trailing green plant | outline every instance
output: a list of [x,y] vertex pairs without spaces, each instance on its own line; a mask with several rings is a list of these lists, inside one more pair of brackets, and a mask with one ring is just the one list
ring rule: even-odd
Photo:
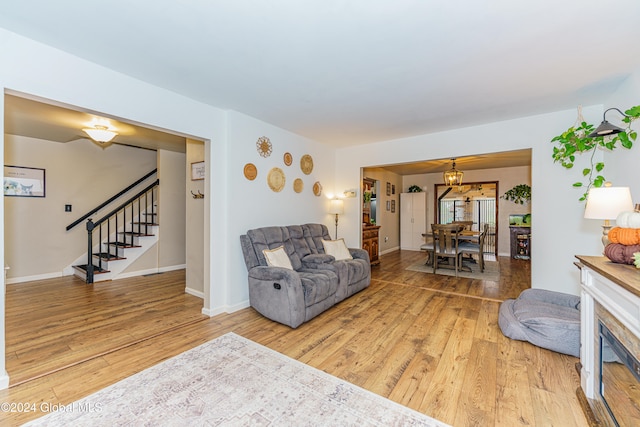
[[370,191],[364,191],[363,194],[363,202],[366,203],[370,202],[372,198],[372,192]]
[[604,162],[595,162],[595,152],[598,147],[613,152],[618,146],[618,142],[623,148],[631,149],[637,137],[637,133],[631,129],[631,123],[640,117],[640,104],[625,111],[626,116],[622,120],[626,125],[624,131],[612,136],[600,136],[592,138],[588,136],[596,127],[584,121],[571,127],[560,135],[553,138],[551,142],[555,144],[552,155],[555,163],[559,163],[563,168],[572,169],[576,159],[576,155],[590,154],[590,167],[584,168],[581,172],[584,181],[575,182],[573,186],[578,188],[586,187],[585,191],[579,200],[584,202],[590,187],[601,187],[607,179],[601,174],[605,166]]
[[411,185],[408,190],[409,193],[421,192],[423,191],[422,188],[417,185]]
[[520,184],[515,186],[511,189],[506,192],[500,198],[511,201],[517,204],[525,204],[531,200],[531,187],[526,184]]

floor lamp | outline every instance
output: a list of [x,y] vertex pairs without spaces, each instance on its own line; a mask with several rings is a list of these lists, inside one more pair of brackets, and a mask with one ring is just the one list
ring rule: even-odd
[[330,204],[329,213],[335,215],[335,229],[336,227],[335,235],[336,241],[337,239],[337,234],[339,215],[343,214],[344,212],[344,203],[342,199],[336,199],[338,198],[330,200]]

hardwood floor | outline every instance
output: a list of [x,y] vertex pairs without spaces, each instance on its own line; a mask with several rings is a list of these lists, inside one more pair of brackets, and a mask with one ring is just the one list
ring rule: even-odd
[[[509,340],[502,335],[497,324],[498,306],[503,299],[517,296],[522,289],[529,287],[530,265],[527,261],[500,258],[501,279],[499,283],[406,271],[406,267],[425,255],[416,252],[400,251],[382,256],[380,266],[372,268],[372,285],[298,328],[293,329],[267,320],[250,308],[188,324],[60,370],[0,391],[0,402],[35,403],[36,412],[0,413],[0,425],[17,425],[42,415],[39,408],[58,403],[65,405],[106,386],[225,333],[233,332],[395,401],[455,426],[587,426],[575,393],[579,380],[574,366],[577,359],[538,348],[524,342]],[[139,283],[131,286],[140,288],[136,294],[143,299],[129,302],[145,311],[144,297],[154,296],[143,289],[159,280],[158,276],[147,278],[150,285]],[[124,325],[111,324],[102,331],[138,329],[130,320],[123,320]],[[19,334],[20,324],[7,325],[7,335]],[[41,309],[30,314],[34,317],[47,317]],[[169,303],[164,309],[170,311],[175,303]],[[30,324],[26,313],[23,324]]]

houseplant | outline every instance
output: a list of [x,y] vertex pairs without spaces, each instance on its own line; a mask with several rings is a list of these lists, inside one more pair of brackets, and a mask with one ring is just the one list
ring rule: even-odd
[[531,187],[526,184],[520,184],[515,186],[511,189],[506,192],[500,198],[511,201],[517,204],[525,204],[531,200]]
[[640,105],[631,108],[624,112],[625,116],[622,120],[626,125],[624,131],[612,136],[598,136],[593,138],[588,136],[596,127],[581,119],[580,114],[578,124],[571,127],[560,135],[554,137],[551,142],[555,144],[552,155],[555,163],[559,163],[563,168],[572,169],[577,155],[590,154],[590,167],[584,168],[581,173],[586,182],[579,181],[574,183],[573,187],[586,187],[585,191],[579,200],[584,202],[590,187],[601,187],[605,182],[605,178],[601,173],[605,166],[603,162],[595,162],[595,149],[600,148],[611,152],[617,148],[619,143],[623,148],[631,149],[637,137],[637,133],[631,129],[631,123],[640,117]]
[[408,192],[411,193],[417,192],[421,192],[423,191],[422,188],[417,185],[412,185],[408,188]]

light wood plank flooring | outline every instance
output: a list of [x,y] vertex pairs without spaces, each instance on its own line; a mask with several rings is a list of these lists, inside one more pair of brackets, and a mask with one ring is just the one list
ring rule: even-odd
[[[230,331],[246,337],[296,359],[455,426],[587,426],[575,393],[579,379],[574,367],[577,359],[538,348],[527,343],[506,339],[497,326],[498,306],[503,299],[517,296],[521,290],[530,286],[529,262],[500,258],[501,278],[498,283],[405,271],[406,267],[425,255],[416,252],[400,251],[382,256],[381,266],[372,268],[372,285],[295,330],[265,319],[250,308],[177,327],[167,332],[23,383],[0,392],[0,402],[58,403],[67,404],[130,375]],[[39,416],[41,412],[0,413],[0,425],[16,425]],[[145,311],[144,303],[131,301]],[[148,278],[150,284],[158,280],[158,276]],[[31,316],[45,316],[40,310]],[[138,327],[127,322],[127,328]]]

